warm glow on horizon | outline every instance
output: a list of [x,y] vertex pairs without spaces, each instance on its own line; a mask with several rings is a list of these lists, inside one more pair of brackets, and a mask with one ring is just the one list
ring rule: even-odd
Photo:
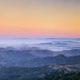
[[0,0],[0,35],[3,36],[8,36],[6,35],[15,36],[25,36],[29,35],[34,36],[56,36],[69,37],[67,36],[72,37],[80,37],[80,2],[77,2],[77,0],[69,0],[71,1],[63,0]]

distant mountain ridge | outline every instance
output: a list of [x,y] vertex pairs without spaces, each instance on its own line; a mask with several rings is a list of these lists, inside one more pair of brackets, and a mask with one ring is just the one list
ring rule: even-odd
[[[47,50],[36,48],[21,49],[19,50],[12,48],[0,48],[0,65],[3,66],[17,66],[32,67],[43,66],[47,65],[56,64],[80,64],[80,49],[67,50],[65,51],[55,52],[48,50]],[[66,54],[72,55],[70,56],[66,56]]]
[[66,56],[76,56],[80,55],[80,49],[73,49],[60,51],[53,51],[46,49],[44,49],[36,47],[27,47],[25,48],[23,47],[19,49],[12,47],[8,47],[4,48],[0,48],[0,53],[24,53],[25,52],[27,54],[31,54],[38,57],[49,57],[49,56],[53,57],[57,55],[62,54]]
[[[34,61],[32,62],[33,64],[37,64],[38,66],[41,65],[41,66],[44,66],[44,65],[49,65],[49,64],[80,64],[80,55],[79,56],[70,56],[70,57],[67,57],[61,54],[61,55],[55,56],[55,57],[45,57],[45,58],[38,58],[31,61]],[[34,62],[34,63],[33,63]]]

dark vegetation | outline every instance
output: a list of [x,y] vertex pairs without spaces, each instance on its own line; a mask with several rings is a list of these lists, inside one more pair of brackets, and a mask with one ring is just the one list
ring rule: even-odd
[[80,80],[80,72],[73,72],[65,74],[64,72],[58,72],[60,73],[52,74],[52,73],[46,76],[45,79],[42,80]]
[[80,72],[76,71],[78,72],[72,72],[74,71],[70,72],[67,72],[63,70],[59,71],[61,70],[56,70],[48,69],[47,67],[37,68],[20,68],[14,67],[16,68],[0,68],[0,80],[80,80]]

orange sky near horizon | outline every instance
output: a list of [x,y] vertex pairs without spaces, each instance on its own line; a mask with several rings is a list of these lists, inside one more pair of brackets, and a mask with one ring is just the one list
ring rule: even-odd
[[57,36],[62,37],[80,37],[80,2],[77,2],[77,0],[71,0],[67,2],[64,2],[67,0],[0,0],[0,35],[3,36],[30,36],[28,35],[33,36],[52,36],[59,37]]

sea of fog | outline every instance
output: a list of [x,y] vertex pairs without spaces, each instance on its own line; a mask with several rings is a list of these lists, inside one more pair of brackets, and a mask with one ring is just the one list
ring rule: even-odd
[[80,49],[80,38],[0,38],[0,47],[13,47],[17,49],[24,48],[32,47],[36,47],[44,49],[46,49],[54,51],[70,50],[71,49]]

